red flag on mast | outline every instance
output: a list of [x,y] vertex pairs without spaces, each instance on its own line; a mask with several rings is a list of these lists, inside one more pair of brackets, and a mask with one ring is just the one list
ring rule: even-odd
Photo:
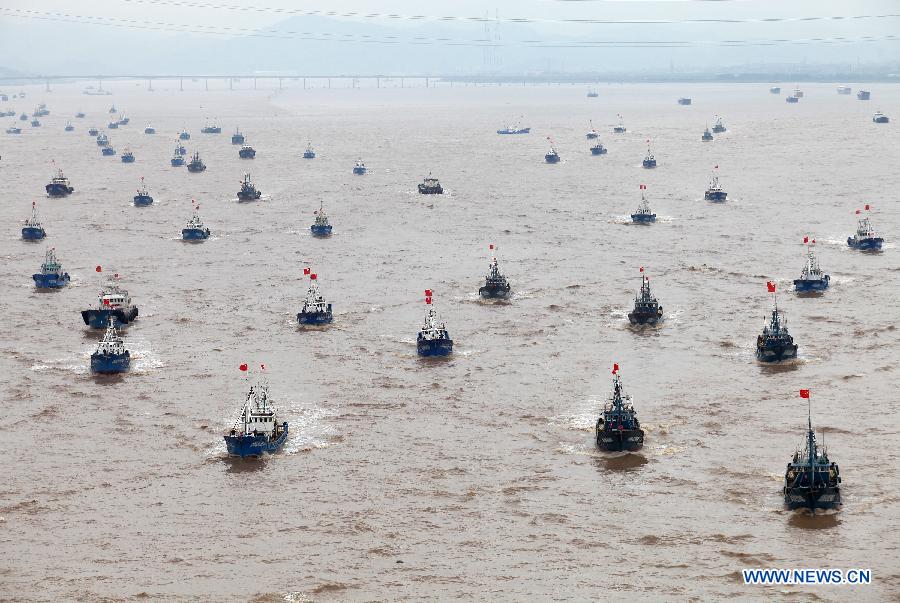
[[431,297],[432,295],[432,290],[430,289],[426,289],[425,292],[425,296],[427,297]]
[[864,208],[867,212],[868,211],[870,210],[870,206],[869,204],[865,204]]
[[809,237],[807,236],[805,236],[803,240],[804,245],[805,244],[809,243]]
[[431,305],[432,303],[432,299],[431,297],[427,297],[426,296],[425,301],[427,305]]
[[97,265],[95,269],[95,271],[99,273],[102,272],[102,267],[99,265]]
[[245,372],[249,371],[248,370],[248,365],[245,363],[239,366],[240,371]]
[[771,281],[767,281],[767,286],[768,292],[775,293],[776,289],[776,287],[775,283]]
[[310,279],[313,280],[317,280],[317,274],[313,273],[311,274],[310,275]]
[[642,266],[641,265],[639,272],[643,273],[644,271],[644,267]]
[[615,364],[614,362],[612,370],[612,374],[617,374],[617,373],[619,370],[619,366],[616,362]]
[[308,275],[310,274],[311,270],[310,268],[304,268],[304,272],[303,273],[304,275]]
[[861,210],[857,209],[855,212],[858,216],[861,212]]
[[810,395],[810,390],[808,389],[801,389],[800,392],[800,397],[805,399],[809,399]]

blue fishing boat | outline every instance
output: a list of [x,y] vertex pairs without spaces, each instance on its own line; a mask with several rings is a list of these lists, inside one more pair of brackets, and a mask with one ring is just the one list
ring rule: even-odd
[[609,153],[607,149],[601,142],[598,141],[596,144],[590,147],[590,151],[592,155],[601,155]]
[[837,94],[842,95],[850,95],[852,92],[852,88],[848,86],[844,85],[838,86],[837,93]]
[[243,145],[245,141],[245,138],[238,128],[231,138],[231,143],[234,145]]
[[713,133],[723,133],[727,131],[727,129],[724,124],[722,118],[717,116],[716,120],[712,129]]
[[640,185],[641,195],[641,201],[635,213],[631,214],[632,221],[635,223],[644,224],[649,224],[656,221],[656,214],[652,212],[648,202],[645,196],[646,185],[642,184]]
[[116,120],[117,125],[128,125],[130,121],[130,118],[126,117],[123,113],[122,115],[120,115],[117,121]]
[[714,138],[713,134],[712,134],[707,126],[704,131],[704,132],[701,137],[701,141],[705,142],[710,141],[712,141]]
[[[723,202],[727,200],[727,192],[722,187],[719,182],[718,175],[714,173],[710,182],[710,184],[706,190],[704,196],[705,200],[716,202]],[[719,166],[715,166],[716,170]]]
[[875,123],[889,123],[889,117],[879,111],[874,114],[872,121]]
[[795,104],[799,102],[799,97],[791,95],[784,98],[787,103]]
[[[796,450],[791,461],[786,466],[783,490],[785,505],[791,510],[806,508],[812,513],[817,509],[836,509],[842,505],[841,492],[841,478],[838,465],[829,459],[824,443],[824,431],[822,449],[818,446],[811,424],[811,405],[808,411],[808,428],[804,448]],[[810,390],[800,390],[801,397],[809,399]]]
[[144,133],[150,135],[157,133],[156,132],[155,128],[151,125],[145,126]]
[[111,121],[113,122],[109,122],[107,126],[108,129],[118,129],[119,125],[120,124],[116,121]]
[[678,104],[684,106],[688,106],[692,104],[692,99],[687,97],[682,97],[677,100]]
[[429,195],[436,194],[443,194],[444,191],[437,178],[432,177],[430,172],[428,177],[424,178],[423,183],[418,183],[418,193]]
[[[99,131],[96,127],[92,127],[88,130],[88,134],[95,137],[99,135]],[[98,142],[98,146],[103,146],[101,145],[100,145]]]
[[[235,457],[259,457],[267,453],[276,453],[284,444],[288,435],[289,426],[287,421],[279,423],[276,408],[270,402],[268,396],[268,384],[258,384],[251,386],[239,418],[224,439],[228,454]],[[246,365],[241,365],[242,370],[246,370]]]
[[20,134],[22,133],[22,129],[13,125],[6,129],[6,133],[9,134]]
[[69,180],[64,176],[63,171],[59,169],[56,176],[52,177],[50,182],[45,187],[48,196],[53,197],[65,197],[74,192],[74,188],[71,185]]
[[[118,282],[119,274],[114,274],[113,278],[107,278],[105,282],[101,281],[101,287],[98,296],[98,305],[97,309],[82,310],[81,314],[85,325],[95,329],[106,328],[110,316],[115,317],[115,327],[122,327],[132,322],[138,317],[139,311],[138,307],[133,304],[128,291],[120,287]],[[101,266],[96,266],[96,272],[102,274]]]
[[329,222],[328,218],[323,209],[323,201],[320,199],[320,209],[314,212],[315,218],[314,223],[310,226],[311,232],[313,236],[324,237],[330,236],[332,233],[332,226]]
[[859,90],[857,94],[857,99],[862,101],[866,101],[870,100],[871,95],[870,91],[863,90]]
[[508,125],[502,128],[497,130],[497,134],[505,135],[524,134],[529,134],[531,129],[530,127],[522,127],[518,124],[513,125]]
[[101,152],[103,156],[112,156],[116,155],[116,152],[114,148],[110,146],[106,146],[102,147]]
[[642,163],[642,167],[646,169],[653,169],[657,167],[657,161],[651,151],[648,140],[648,150],[646,155]]
[[[876,251],[881,250],[883,243],[883,238],[878,236],[871,223],[867,214],[864,218],[859,219],[856,234],[847,238],[847,245],[854,249],[866,251]],[[865,204],[865,211],[870,211],[870,205]],[[862,212],[856,209],[856,214],[858,215]]]
[[[489,271],[485,278],[485,284],[479,288],[479,296],[485,299],[508,299],[511,295],[511,287],[507,278],[503,275],[499,269],[497,258],[494,256],[489,264]],[[489,249],[493,252],[495,248],[494,244],[490,244]]]
[[39,120],[35,119],[31,121],[31,127],[39,127],[41,126],[41,122]]
[[548,142],[550,143],[550,147],[549,151],[545,154],[544,158],[546,163],[551,164],[556,164],[562,159],[556,150],[550,137],[547,137]]
[[68,273],[63,271],[61,264],[57,258],[54,248],[49,248],[46,252],[44,261],[41,266],[40,272],[32,275],[36,287],[40,289],[50,289],[61,288],[67,285],[70,281],[70,277]]
[[623,119],[621,115],[618,115],[619,119],[619,124],[613,127],[613,133],[618,134],[623,134],[627,131],[624,125]]
[[417,352],[419,356],[429,357],[434,356],[446,356],[452,353],[453,347],[453,341],[450,337],[444,323],[438,324],[436,311],[432,303],[432,292],[429,288],[425,293],[425,300],[428,308],[426,314],[424,324],[417,335]]
[[36,203],[32,202],[32,214],[30,218],[26,219],[25,224],[21,232],[22,240],[35,241],[45,239],[46,233],[36,213]]
[[586,133],[585,136],[587,140],[597,139],[599,136],[598,132],[594,128],[592,124],[592,120],[589,120],[590,128]]
[[771,363],[787,359],[796,358],[798,350],[798,345],[794,343],[793,337],[789,333],[781,313],[777,307],[776,284],[770,281],[767,285],[769,292],[773,293],[774,307],[770,319],[757,339],[756,346],[756,358],[762,362]]
[[814,238],[811,243],[808,236],[804,238],[804,243],[807,244],[807,262],[801,273],[801,277],[793,281],[796,291],[800,293],[809,292],[823,291],[828,288],[830,280],[830,276],[822,271],[819,266],[817,259],[812,252],[811,247],[815,242]]
[[109,114],[114,114],[118,112],[118,111],[115,105],[113,104],[108,111]]
[[261,195],[261,191],[257,190],[250,178],[250,174],[246,173],[241,183],[241,188],[237,194],[238,201],[251,201],[260,199]]
[[612,370],[613,376],[613,391],[611,396],[604,405],[601,415],[597,421],[595,431],[596,444],[599,449],[609,452],[615,452],[636,451],[643,447],[644,439],[644,432],[636,415],[630,395],[624,394],[619,374],[618,364],[614,364]]
[[255,158],[256,152],[254,148],[248,144],[244,144],[239,151],[239,157],[243,159],[251,159]]
[[149,195],[148,191],[144,182],[144,177],[141,177],[141,188],[137,189],[137,193],[133,198],[133,203],[135,207],[148,206],[153,203],[153,197]]
[[589,98],[594,98],[599,97],[599,93],[597,91],[593,90],[589,90],[586,96]]
[[78,119],[82,119],[86,117],[85,113],[81,111],[78,111],[75,115],[76,118]]
[[172,167],[179,167],[185,165],[185,160],[183,154],[179,153],[177,147],[171,159],[170,158],[170,163]]
[[365,175],[367,172],[367,168],[360,158],[355,164],[352,171],[356,175]]
[[102,133],[97,136],[96,141],[97,146],[102,147],[110,146],[109,139],[105,133]]
[[185,156],[187,153],[186,147],[182,144],[180,142],[176,141],[175,151],[174,151],[176,155]]
[[798,87],[796,87],[793,95],[794,97],[799,99],[804,97],[804,92]]
[[306,298],[300,312],[296,315],[299,325],[320,326],[332,323],[333,319],[332,304],[325,301],[318,288],[316,273],[310,273],[310,269],[306,268],[303,273],[309,276],[310,280],[310,284]]
[[119,335],[115,325],[115,318],[109,316],[106,331],[97,348],[91,356],[91,369],[92,373],[113,374],[127,372],[130,368],[130,352],[126,349],[123,338]]
[[36,109],[33,114],[33,117],[41,117],[49,115],[50,111],[47,108],[45,103],[40,103]]
[[201,133],[208,134],[218,134],[222,131],[221,127],[215,124],[214,122],[211,124],[207,121],[206,125],[201,129]]
[[307,147],[303,154],[303,158],[306,159],[312,159],[316,158],[316,153],[309,142],[308,143]]
[[29,116],[25,113],[24,112],[19,116],[19,120],[22,121],[27,121],[29,120]]
[[777,95],[781,93],[781,88],[777,86],[774,86],[769,89],[770,94],[774,94]]
[[72,122],[67,122],[66,127],[65,125],[64,131],[69,132],[74,131],[74,126],[70,123]]
[[182,140],[190,140],[191,136],[189,132],[183,129],[179,135],[179,139]]
[[126,147],[121,157],[121,161],[124,163],[135,163],[135,155],[131,152],[130,148]]
[[187,166],[188,171],[192,173],[198,173],[202,172],[206,170],[206,165],[202,161],[199,156],[199,152],[195,152]]
[[640,271],[642,278],[642,282],[641,289],[635,297],[634,306],[633,310],[628,315],[629,322],[633,325],[654,325],[663,319],[663,309],[656,298],[652,294],[649,283],[649,278],[644,272],[644,268],[641,266]]
[[186,241],[202,241],[208,239],[211,234],[210,229],[204,225],[199,214],[199,205],[193,203],[194,211],[193,215],[182,230],[182,239]]

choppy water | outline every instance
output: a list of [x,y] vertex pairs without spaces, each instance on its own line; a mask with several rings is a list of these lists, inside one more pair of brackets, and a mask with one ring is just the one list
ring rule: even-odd
[[[896,600],[900,596],[898,404],[898,143],[897,126],[871,123],[876,108],[900,119],[900,87],[878,84],[869,103],[836,94],[832,85],[805,85],[806,98],[792,106],[760,85],[609,86],[594,100],[577,87],[183,92],[119,83],[112,97],[82,97],[78,87],[29,88],[29,98],[3,104],[22,112],[45,100],[53,113],[18,137],[2,135],[0,383],[4,400],[0,438],[6,468],[0,489],[0,598],[12,600],[167,598],[285,600],[499,599],[708,600],[736,597],[773,600]],[[844,510],[816,519],[783,510],[780,489],[784,466],[805,433],[806,407],[796,394],[801,387],[813,390],[814,418],[844,476]],[[137,364],[123,379],[93,378],[86,368],[99,333],[84,329],[79,313],[96,299],[95,264],[120,273],[142,311],[125,335]],[[221,438],[246,394],[237,365],[267,363],[272,394],[292,428],[285,451],[264,461],[228,461]],[[617,361],[648,435],[643,452],[625,456],[600,454],[593,445],[593,425]],[[739,570],[753,567],[871,567],[876,583],[867,587],[744,587]],[[770,306],[764,281],[774,279],[801,357],[779,368],[757,365],[752,347]],[[33,199],[73,283],[61,292],[36,293],[29,276],[40,266],[45,245],[19,241],[19,227]],[[419,360],[413,343],[429,287],[457,345],[445,363]],[[332,328],[302,332],[294,320],[305,293],[304,266],[312,266],[337,314]],[[646,266],[668,318],[658,329],[632,330],[624,317],[639,283],[638,266]],[[813,236],[833,287],[820,298],[799,298],[787,291],[803,265],[803,235]],[[487,267],[492,242],[517,293],[509,304],[481,304],[475,294]],[[888,243],[878,256],[849,251],[844,242],[864,201]],[[119,152],[130,144],[137,163],[102,156],[86,129],[104,126],[113,100],[132,123],[108,134]],[[174,136],[185,126],[210,169],[200,175],[169,166]],[[198,246],[177,240],[195,197],[215,237]],[[72,180],[77,192],[65,201],[43,198],[53,158]],[[642,183],[661,222],[648,228],[626,224]],[[307,229],[322,198],[336,231],[329,240],[312,239]],[[718,206],[702,201],[702,192],[716,163],[730,201]],[[246,168],[265,195],[260,203],[237,204],[234,193]],[[254,161],[240,161],[229,137],[238,125],[259,153]],[[414,186],[431,170],[449,192],[439,198],[418,196]],[[583,135],[591,118],[610,154],[594,158]],[[495,129],[523,114],[530,136],[496,136]],[[698,138],[718,112],[730,130],[705,145]],[[143,175],[156,202],[142,209],[129,202]],[[542,164],[549,134],[564,159],[556,166]],[[640,168],[648,137],[660,165],[654,172]],[[218,117],[222,135],[200,135],[205,115]],[[71,134],[62,127],[79,107],[89,114]],[[616,138],[607,132],[621,112],[630,133]],[[358,156],[371,168],[364,178],[349,173]],[[309,139],[320,153],[313,162],[299,159]],[[681,95],[693,96],[693,107],[675,105]]]

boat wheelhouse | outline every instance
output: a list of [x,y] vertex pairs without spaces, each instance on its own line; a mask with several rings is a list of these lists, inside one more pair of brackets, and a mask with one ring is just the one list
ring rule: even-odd
[[641,201],[636,211],[631,216],[633,223],[648,224],[656,222],[656,214],[652,212],[648,201],[645,196],[646,185],[642,184],[640,185],[641,195]]
[[299,325],[316,326],[320,326],[332,323],[333,319],[332,304],[326,302],[318,288],[317,281],[317,274],[311,273],[309,269],[304,269],[304,274],[308,274],[310,278],[310,284],[306,298],[300,312],[296,315]]
[[238,201],[251,201],[260,199],[261,193],[252,182],[249,173],[246,173],[241,183],[241,187],[237,194]]
[[446,356],[452,353],[453,343],[443,322],[438,323],[437,314],[432,301],[432,290],[425,290],[425,299],[427,307],[424,323],[417,336],[417,354],[424,357],[439,356]]
[[70,277],[68,273],[63,271],[61,264],[56,256],[54,248],[48,248],[45,254],[45,259],[40,268],[40,272],[32,275],[36,287],[40,289],[55,289],[64,287],[69,283]]
[[79,111],[75,114],[75,118],[80,119],[85,118],[86,116],[85,112]]
[[92,373],[109,374],[114,374],[126,372],[130,369],[130,351],[126,349],[123,339],[118,332],[115,325],[116,321],[114,317],[109,316],[106,331],[96,350],[91,356],[91,369]]
[[123,114],[121,114],[118,119],[116,123],[121,126],[122,125],[128,125],[131,119],[127,117]]
[[69,179],[65,177],[62,170],[58,169],[57,173],[45,187],[48,196],[53,197],[65,197],[74,192],[74,189],[71,185]]
[[[276,409],[268,397],[268,384],[258,384],[251,386],[240,415],[231,429],[224,437],[227,451],[230,456],[243,458],[250,457],[259,457],[264,454],[277,452],[284,444],[287,438],[289,426],[287,421],[279,422]],[[242,370],[246,370],[246,365],[241,365]]]
[[315,222],[309,227],[313,236],[324,237],[330,236],[332,233],[332,227],[324,210],[322,200],[320,200],[320,209],[314,212],[315,218]]
[[795,88],[793,96],[798,99],[804,97],[804,92],[798,87],[796,88]]
[[600,416],[597,421],[595,431],[596,446],[603,451],[614,452],[636,451],[643,447],[644,439],[644,432],[641,428],[630,395],[624,394],[619,374],[618,364],[613,364],[613,390],[611,396],[604,405]]
[[46,237],[46,233],[36,213],[36,203],[32,201],[32,213],[30,218],[26,219],[25,224],[21,232],[22,238],[23,240],[34,241],[42,240]]
[[[85,325],[95,329],[105,328],[111,316],[115,319],[115,327],[122,327],[134,321],[138,316],[139,310],[133,303],[128,291],[119,286],[119,274],[114,274],[114,276],[101,282],[101,287],[98,296],[98,307],[94,309],[83,310],[81,314]],[[97,265],[97,272],[102,275],[101,267]]]

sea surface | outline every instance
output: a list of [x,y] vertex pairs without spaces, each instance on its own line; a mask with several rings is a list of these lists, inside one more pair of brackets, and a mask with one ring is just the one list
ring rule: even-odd
[[[246,80],[231,90],[165,82],[107,82],[113,96],[85,96],[81,84],[3,88],[29,95],[0,104],[21,113],[45,101],[52,113],[18,136],[0,134],[0,393],[0,449],[6,465],[0,485],[0,599],[8,601],[118,600],[387,601],[407,600],[790,601],[900,601],[900,308],[899,85],[871,84],[872,101],[836,95],[836,85],[804,84],[805,97],[794,106],[762,85],[603,85],[594,99],[580,86],[380,88],[253,89]],[[816,516],[784,510],[781,490],[785,465],[806,434],[807,408],[798,390],[811,389],[812,423],[843,473],[843,510]],[[124,333],[134,366],[124,377],[93,377],[88,359],[102,333],[84,327],[79,312],[97,303],[97,265],[118,274],[141,311]],[[237,417],[250,383],[264,378],[291,433],[283,451],[262,460],[230,460],[221,439]],[[594,445],[594,423],[611,387],[614,361],[646,432],[645,448],[636,454],[601,454]],[[870,586],[744,586],[742,568],[871,568]],[[775,367],[756,363],[753,345],[774,302],[765,281],[773,280],[800,358]],[[448,360],[419,360],[414,339],[424,317],[427,288],[456,345]],[[336,315],[329,329],[300,329],[295,321],[308,285],[302,269],[310,266]],[[627,322],[643,266],[666,313],[661,327],[634,329]],[[807,234],[832,282],[824,296],[800,298],[790,290],[805,262]],[[865,202],[886,243],[879,255],[851,251],[845,243]],[[476,296],[491,259],[490,243],[515,292],[509,303],[484,303]],[[31,283],[50,245],[73,279],[66,289],[42,294]],[[176,136],[185,127],[209,169],[199,175],[169,165]],[[194,198],[214,236],[200,245],[179,240]],[[44,243],[23,243],[18,232],[34,200],[49,236]],[[87,128],[105,129],[119,154],[130,146],[137,162],[102,156]],[[642,183],[659,221],[650,227],[629,224]],[[59,166],[77,190],[67,199],[46,199],[44,187]],[[321,201],[335,229],[331,239],[313,239],[308,230]],[[257,203],[237,203],[235,194],[246,171],[264,194]],[[702,200],[715,166],[729,198],[723,205]],[[255,160],[241,160],[229,137],[238,127],[257,150]],[[442,181],[444,196],[421,196],[415,187],[429,172]],[[592,157],[585,134],[592,122],[610,153]],[[705,144],[699,138],[718,113],[729,130]],[[143,177],[155,202],[142,209],[130,202]],[[514,121],[533,128],[529,136],[497,136],[495,130]],[[112,103],[132,121],[117,130],[106,130]],[[563,158],[558,166],[543,163],[549,136]],[[649,141],[660,167],[641,169]],[[223,127],[219,136],[199,133],[207,119]],[[879,108],[896,120],[881,126],[870,119]],[[370,169],[364,177],[350,173],[360,157]],[[629,132],[611,134],[620,113]],[[300,159],[309,140],[319,157]]]

